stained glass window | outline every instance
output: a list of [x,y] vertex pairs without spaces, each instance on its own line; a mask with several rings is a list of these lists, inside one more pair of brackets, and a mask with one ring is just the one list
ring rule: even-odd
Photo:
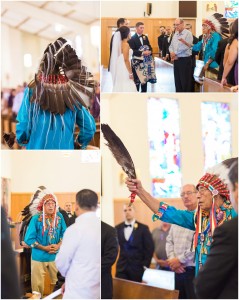
[[229,104],[225,103],[205,102],[201,102],[202,127],[203,142],[204,154],[204,167],[205,171],[208,167],[210,167],[230,157],[231,157],[231,132],[230,113],[230,109]]
[[228,18],[238,18],[238,0],[234,1],[225,1],[225,17]]
[[150,152],[150,173],[152,185],[152,192],[153,196],[162,198],[179,197],[181,184],[181,164],[179,128],[179,109],[177,100],[160,98],[161,99],[152,98],[148,98],[148,133]]

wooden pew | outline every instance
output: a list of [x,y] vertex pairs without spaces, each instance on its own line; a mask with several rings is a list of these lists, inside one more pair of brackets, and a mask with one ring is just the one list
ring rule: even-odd
[[224,86],[222,87],[219,80],[215,80],[207,78],[204,78],[203,82],[202,91],[203,92],[212,92],[216,93],[218,92],[222,92],[226,93],[231,92],[230,86]]
[[113,278],[113,299],[178,299],[179,291],[175,290],[168,290],[155,287],[149,286],[145,284],[126,280],[117,278]]
[[[100,145],[100,122],[96,122],[96,131],[94,136],[92,140],[90,141],[89,146],[94,146],[92,147],[87,147],[88,150],[95,150],[99,149]],[[75,139],[78,135],[80,131],[78,126],[76,124],[75,128],[74,137],[74,141]]]

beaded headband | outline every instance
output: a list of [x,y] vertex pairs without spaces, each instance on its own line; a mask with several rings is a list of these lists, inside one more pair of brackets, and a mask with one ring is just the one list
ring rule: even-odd
[[214,25],[211,21],[207,20],[206,20],[202,23],[205,24],[209,27],[214,31],[216,31],[216,29]]
[[215,175],[213,174],[206,173],[199,181],[197,188],[200,186],[206,187],[208,190],[212,192],[213,196],[220,195],[225,196],[229,201],[230,197],[230,193],[226,184],[218,177],[215,178]]
[[55,202],[56,204],[56,200],[55,197],[51,194],[46,194],[39,203],[37,207],[37,208],[38,211],[42,211],[43,210],[43,206],[46,202],[51,200]]

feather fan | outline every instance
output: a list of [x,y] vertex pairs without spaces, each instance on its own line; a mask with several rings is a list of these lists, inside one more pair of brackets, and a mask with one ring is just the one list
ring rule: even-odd
[[[134,164],[132,159],[128,151],[125,146],[121,140],[114,132],[110,127],[109,125],[105,124],[101,124],[101,130],[105,139],[106,139],[107,143],[106,145],[108,146],[114,157],[123,170],[128,176],[128,177],[132,179],[136,179],[136,174]],[[131,197],[130,205],[134,202],[136,195],[136,193],[131,193],[130,199]]]

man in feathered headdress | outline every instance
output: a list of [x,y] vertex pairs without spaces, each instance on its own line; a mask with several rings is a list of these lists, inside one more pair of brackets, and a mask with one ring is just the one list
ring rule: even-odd
[[[88,145],[94,135],[96,128],[94,119],[88,110],[87,106],[90,98],[94,96],[94,90],[95,82],[91,75],[81,63],[74,50],[64,38],[59,38],[53,43],[49,44],[44,52],[38,71],[34,78],[26,89],[21,107],[17,116],[16,137],[18,144],[29,149],[74,149],[74,138],[75,124],[79,125],[80,131],[77,141],[80,148],[83,149]],[[9,145],[15,137],[10,136],[10,141],[6,140]]]
[[32,201],[25,209],[26,215],[32,216],[23,242],[28,246],[32,248],[31,267],[31,279],[32,291],[40,292],[43,298],[44,284],[44,279],[47,268],[51,278],[51,283],[55,284],[57,280],[57,269],[55,263],[56,254],[59,250],[64,233],[66,229],[66,225],[62,215],[58,211],[58,202],[56,196],[48,191],[45,187],[39,187],[33,197]]
[[[221,226],[216,228],[213,236],[213,240],[210,251],[206,262],[200,270],[197,278],[195,282],[195,288],[198,299],[238,299],[238,216],[227,222],[226,222]],[[238,213],[238,159],[231,165],[228,176],[230,183],[229,185],[231,193],[231,201],[234,208]]]
[[[227,37],[227,34],[229,34],[229,25],[226,18],[222,17],[224,16],[218,13],[214,13],[210,18],[204,20],[202,24],[203,36],[202,40],[193,46],[192,50],[197,52],[202,50],[203,54],[204,66],[204,71],[206,71],[211,68],[216,70],[219,66],[215,60],[215,55],[217,50],[218,44],[218,43],[222,38],[222,36]],[[206,73],[207,77],[210,75]]]
[[199,181],[197,187],[198,208],[196,212],[178,210],[164,202],[159,202],[143,189],[141,182],[137,179],[127,180],[126,183],[131,192],[135,192],[148,207],[154,212],[153,219],[154,221],[159,219],[165,222],[175,224],[195,231],[194,243],[195,253],[195,268],[196,274],[198,274],[199,269],[205,262],[209,253],[212,240],[212,237],[215,227],[219,226],[225,222],[230,220],[237,215],[231,204],[229,195],[230,195],[228,187],[228,167],[238,158],[232,158],[221,163],[207,171],[207,172]]

